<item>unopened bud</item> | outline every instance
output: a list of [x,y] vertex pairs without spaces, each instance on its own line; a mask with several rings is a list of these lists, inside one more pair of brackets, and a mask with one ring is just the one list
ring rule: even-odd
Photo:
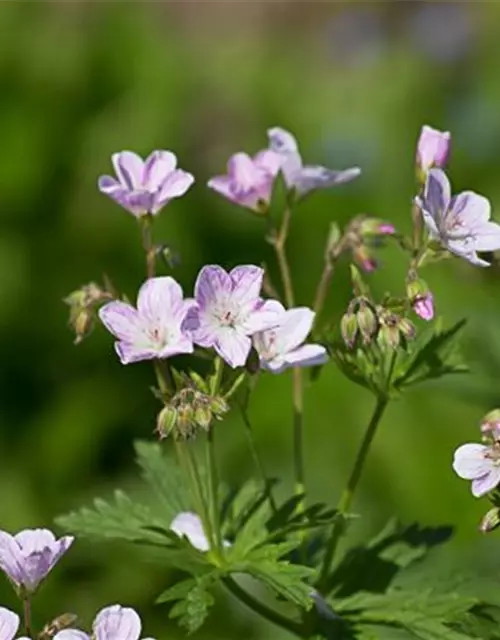
[[401,317],[398,323],[398,328],[402,335],[407,339],[412,339],[416,336],[416,331],[415,327],[411,321],[407,318]]
[[434,316],[434,311],[433,296],[426,282],[419,278],[412,278],[407,283],[406,290],[408,299],[415,313],[425,320],[431,320]]
[[495,440],[500,439],[500,409],[495,409],[486,414],[482,420],[480,429],[483,435],[491,437]]
[[369,304],[365,300],[361,300],[356,314],[357,326],[358,327],[365,344],[369,343],[376,332],[378,327],[378,323],[376,315]]
[[451,133],[438,130],[426,125],[423,125],[417,145],[416,159],[417,177],[422,184],[425,183],[427,173],[431,167],[436,167],[442,168],[446,163],[449,155],[451,142]]
[[174,406],[169,405],[165,405],[158,415],[157,420],[156,432],[161,439],[162,439],[170,435],[176,425],[177,419],[177,411]]
[[198,426],[205,430],[208,430],[212,421],[212,412],[209,406],[205,406],[201,405],[194,409],[194,420]]
[[368,273],[372,272],[378,267],[377,263],[375,259],[371,254],[365,244],[361,244],[353,249],[353,257],[356,262],[362,270]]
[[38,636],[39,640],[50,640],[60,632],[74,625],[78,618],[78,616],[74,614],[70,613],[64,613],[56,618],[45,626],[42,630]]
[[479,528],[480,532],[484,533],[488,533],[492,531],[497,528],[500,524],[500,507],[494,507],[488,511],[482,519]]
[[341,334],[343,339],[345,343],[349,348],[353,347],[355,342],[358,330],[358,326],[356,313],[349,311],[342,316],[340,326]]
[[209,405],[211,411],[216,418],[220,419],[223,415],[229,411],[229,405],[227,401],[223,397],[219,396],[215,396],[210,398]]
[[76,336],[74,342],[75,344],[79,344],[85,337],[89,335],[93,328],[94,322],[94,314],[89,308],[82,308],[80,309],[75,309],[74,313],[71,314],[70,323],[73,327]]
[[391,235],[395,233],[395,227],[391,224],[377,218],[365,218],[360,225],[360,231],[361,235],[367,235],[371,236],[376,235]]
[[383,325],[380,329],[377,336],[377,341],[382,348],[395,350],[399,347],[400,343],[400,332],[397,326]]

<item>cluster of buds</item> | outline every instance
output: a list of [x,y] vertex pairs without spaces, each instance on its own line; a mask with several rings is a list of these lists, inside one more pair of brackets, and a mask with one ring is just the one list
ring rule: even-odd
[[365,297],[361,296],[353,299],[350,303],[346,312],[341,320],[341,331],[342,337],[346,345],[350,348],[354,346],[359,336],[364,345],[369,344],[376,335],[379,328],[379,323],[376,310],[372,303]]
[[422,319],[428,321],[432,320],[434,316],[434,301],[433,296],[426,282],[420,278],[415,274],[409,274],[406,285],[406,292],[409,303],[414,312]]
[[404,346],[405,342],[414,338],[416,334],[416,329],[412,322],[407,318],[391,310],[381,306],[377,306],[377,311],[380,327],[377,336],[377,342],[383,348],[387,348],[393,350],[397,349],[401,346]]
[[94,326],[97,308],[103,303],[108,302],[115,297],[111,284],[107,282],[105,288],[102,288],[94,282],[91,282],[74,291],[67,296],[63,301],[70,306],[69,324],[72,328],[75,334],[75,344],[79,344],[85,337],[89,335]]
[[375,258],[375,250],[381,247],[386,236],[390,236],[395,233],[395,229],[393,225],[388,223],[381,219],[360,215],[353,219],[349,225],[343,239],[343,247],[350,250],[354,261],[364,272],[371,272],[375,270],[377,266],[377,262]]
[[191,385],[178,391],[162,409],[158,415],[157,420],[156,432],[161,440],[170,435],[179,440],[186,440],[194,437],[199,429],[208,432],[214,419],[221,420],[230,407],[227,402],[222,396],[210,396]]
[[483,437],[483,441],[492,444],[500,443],[500,409],[494,409],[485,415],[481,423],[480,428]]

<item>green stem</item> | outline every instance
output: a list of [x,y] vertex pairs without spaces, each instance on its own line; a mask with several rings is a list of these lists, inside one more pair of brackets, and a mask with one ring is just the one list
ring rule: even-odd
[[377,400],[375,408],[365,433],[356,457],[352,471],[346,486],[341,496],[338,506],[338,518],[333,525],[330,539],[327,547],[317,588],[322,593],[327,585],[330,570],[339,541],[345,530],[346,518],[348,516],[357,487],[359,483],[366,460],[377,429],[388,403],[388,399],[384,396],[379,396]]
[[304,637],[302,627],[299,623],[294,621],[271,609],[256,599],[241,587],[232,577],[229,576],[222,579],[225,586],[234,596],[256,613],[268,621],[300,637]]
[[213,542],[216,549],[220,551],[222,546],[220,521],[219,512],[218,489],[219,485],[217,464],[215,450],[215,444],[214,440],[215,432],[214,428],[209,428],[207,435],[207,445],[206,449],[207,453],[208,483],[209,509],[209,514],[213,536]]
[[316,290],[313,307],[313,311],[315,312],[315,322],[319,317],[323,309],[327,297],[334,271],[334,266],[332,261],[328,256],[325,260],[324,268]]
[[31,613],[31,601],[29,595],[25,595],[23,598],[23,612],[25,633],[27,637],[32,637]]
[[222,379],[224,367],[224,362],[222,358],[216,355],[214,362],[214,373],[211,377],[210,384],[210,395],[214,396],[218,394],[219,389]]
[[267,474],[263,463],[259,455],[255,442],[253,430],[246,408],[240,403],[240,410],[245,428],[245,432],[253,460],[256,468],[260,476],[266,492],[272,510],[275,514],[278,509],[277,504],[274,498],[271,482]]
[[150,278],[154,277],[155,273],[155,266],[156,258],[152,235],[152,227],[153,219],[151,215],[146,215],[138,219],[141,227],[142,241],[143,248],[146,255],[147,277]]

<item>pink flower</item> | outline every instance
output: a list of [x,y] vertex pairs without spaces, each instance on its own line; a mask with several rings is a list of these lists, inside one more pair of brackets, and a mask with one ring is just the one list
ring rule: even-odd
[[412,304],[414,310],[416,314],[420,316],[423,320],[430,321],[434,316],[434,311],[433,296],[431,292],[428,292],[426,295],[418,296],[415,298]]
[[207,265],[200,270],[195,286],[195,296],[198,307],[190,314],[190,320],[187,326],[191,331],[194,342],[203,347],[212,348],[233,368],[244,365],[251,349],[251,335],[275,325],[277,318],[277,312],[261,299],[260,295],[264,273],[263,269],[252,265],[240,266],[233,269],[228,273],[221,267],[216,265]]
[[278,302],[270,300],[267,304],[268,309],[275,309],[278,315],[278,323],[275,327],[253,335],[253,343],[256,350],[259,355],[261,367],[270,371],[275,374],[280,373],[291,367],[304,367],[324,364],[327,360],[326,350],[323,346],[315,344],[303,344],[311,330],[315,315],[313,311],[305,307],[298,307],[287,310]]
[[472,481],[472,492],[475,497],[480,497],[485,495],[494,489],[500,482],[500,447],[496,444],[489,446],[481,444],[472,443],[468,443],[459,447],[455,452],[453,464],[453,468],[459,477]]
[[281,157],[268,149],[258,153],[252,158],[244,152],[237,153],[230,158],[227,165],[228,174],[217,176],[208,181],[208,186],[233,202],[254,211],[261,213],[266,211],[270,203],[274,181],[280,167]]
[[115,344],[115,349],[122,363],[127,364],[143,360],[168,358],[180,353],[192,353],[193,349],[192,339],[184,331],[184,322],[188,313],[196,304],[192,299],[183,299],[182,288],[171,276],[150,278],[140,288],[137,300],[137,309],[123,301],[114,301],[107,304],[99,310],[99,317],[105,326],[118,340]]
[[69,549],[74,539],[68,535],[57,540],[52,532],[46,529],[26,529],[13,536],[5,531],[0,531],[0,567],[15,586],[31,592],[35,591],[41,581],[45,578],[65,552]]
[[[97,615],[93,623],[92,630],[92,635],[76,629],[66,629],[56,634],[53,640],[139,640],[141,634],[142,626],[139,615],[131,608],[123,607],[119,605],[112,605],[101,610]],[[151,637],[143,640],[153,640]]]
[[450,132],[443,132],[426,125],[423,125],[417,145],[417,149],[416,160],[418,168],[425,173],[433,167],[442,167],[446,164],[450,150],[451,138]]
[[112,161],[118,179],[107,175],[99,177],[98,186],[100,191],[110,197],[135,216],[139,217],[148,214],[155,215],[172,199],[183,195],[194,182],[194,178],[191,174],[176,168],[177,160],[176,155],[169,151],[158,150],[151,153],[144,162],[135,152],[125,151],[113,154]]

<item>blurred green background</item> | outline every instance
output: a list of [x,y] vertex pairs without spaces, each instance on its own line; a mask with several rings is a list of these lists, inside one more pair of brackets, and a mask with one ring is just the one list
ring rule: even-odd
[[[125,148],[145,154],[156,148],[175,150],[181,167],[194,173],[197,182],[187,195],[168,206],[157,220],[155,235],[181,252],[181,264],[176,273],[188,292],[201,265],[212,261],[230,267],[240,263],[266,261],[277,274],[260,220],[229,204],[204,186],[211,175],[222,173],[229,155],[241,149],[252,153],[266,145],[265,129],[279,124],[297,134],[305,160],[337,168],[360,165],[364,175],[352,184],[315,195],[301,206],[293,221],[289,247],[299,304],[309,304],[322,266],[323,245],[330,220],[344,222],[361,211],[392,220],[402,232],[409,232],[416,141],[422,123],[453,131],[453,150],[449,169],[456,190],[470,188],[488,196],[497,210],[500,205],[500,69],[498,65],[499,3],[243,1],[201,2],[2,2],[0,8],[0,390],[0,527],[7,530],[52,525],[54,517],[120,487],[140,492],[133,460],[133,439],[152,439],[157,404],[148,389],[154,379],[147,363],[123,368],[112,351],[112,339],[99,328],[79,347],[73,347],[63,297],[81,284],[108,274],[132,298],[143,278],[143,259],[135,220],[96,190],[97,175],[110,172],[110,154]],[[500,402],[499,269],[480,270],[454,259],[424,272],[435,294],[438,311],[450,324],[466,314],[470,320],[462,343],[472,374],[420,388],[390,407],[376,440],[356,508],[364,517],[352,527],[358,536],[368,535],[395,513],[404,520],[457,526],[456,552],[489,552],[476,527],[488,504],[472,499],[468,484],[454,476],[450,466],[454,448],[468,439],[477,441],[480,416]],[[146,620],[146,635],[175,638],[185,636],[167,618],[166,606],[152,606],[153,598],[176,578],[164,569],[144,561],[134,548],[78,541],[36,598],[36,615],[39,621],[72,609],[87,623],[102,605],[118,602],[137,607]],[[331,365],[306,392],[306,432],[307,482],[313,498],[336,502],[372,407],[372,397],[348,382]],[[259,445],[269,470],[290,482],[291,424],[290,375],[265,378],[250,409]],[[198,633],[199,638],[278,637],[277,631],[257,622],[235,602],[222,598],[208,626]],[[224,477],[238,483],[254,473],[239,417],[235,414],[217,427]],[[403,292],[405,263],[396,248],[384,250],[381,269],[369,279],[377,291]],[[349,300],[347,263],[341,264],[335,279],[324,318],[336,323]],[[17,607],[7,581],[1,580],[0,603]]]

